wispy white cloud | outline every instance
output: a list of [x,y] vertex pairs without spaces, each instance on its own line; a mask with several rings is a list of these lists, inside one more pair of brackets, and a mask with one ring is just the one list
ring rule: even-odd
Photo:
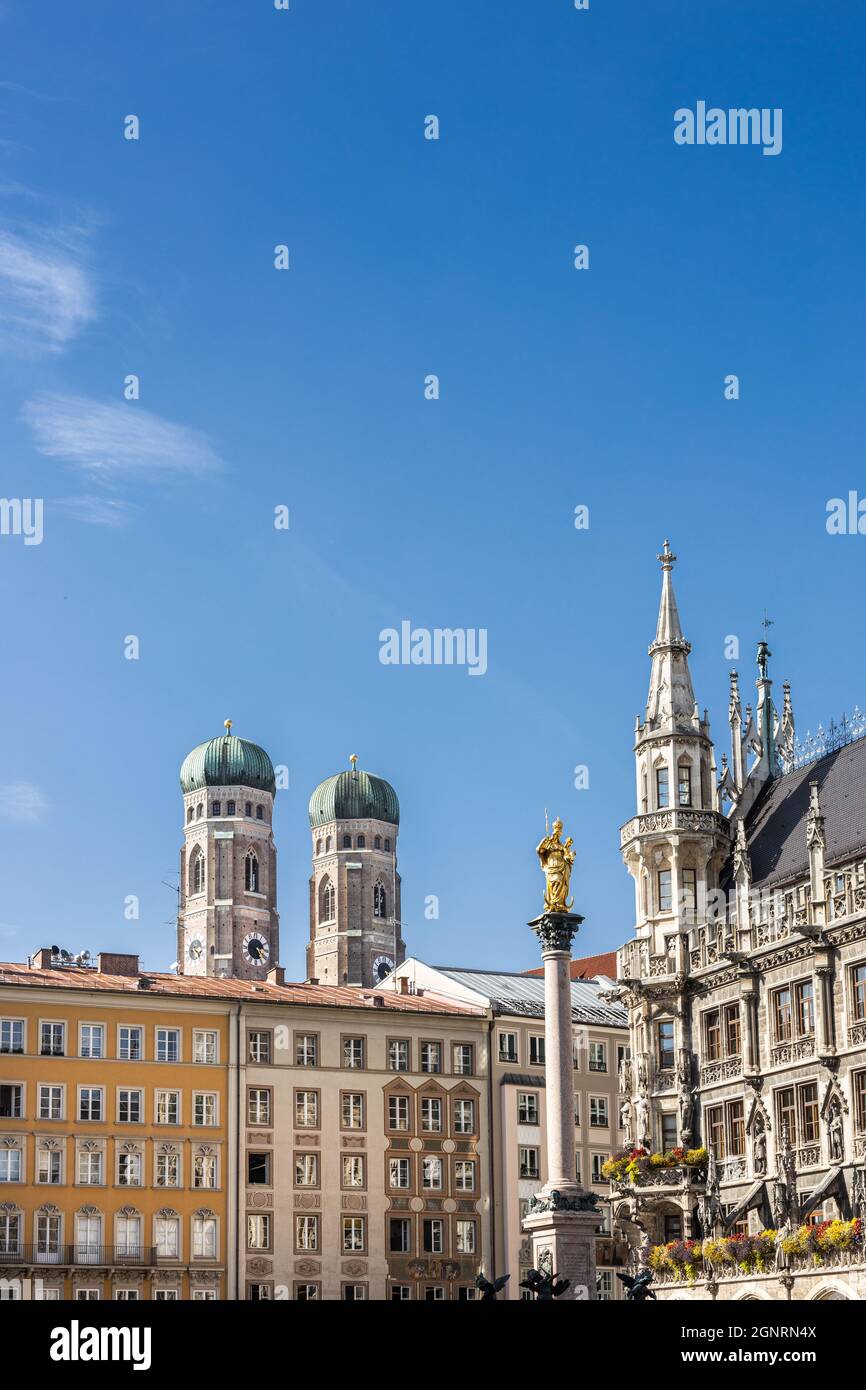
[[102,482],[114,482],[124,478],[199,475],[222,470],[222,462],[203,432],[170,421],[130,403],[106,403],[80,396],[46,393],[27,401],[21,414],[33,432],[36,448],[45,456],[63,460]]
[[84,262],[75,233],[63,238],[40,231],[0,228],[0,346],[6,350],[59,352],[96,317],[96,298],[91,276]]
[[111,528],[119,528],[126,524],[131,509],[129,504],[117,498],[108,498],[87,494],[76,498],[54,499],[49,502],[51,511],[58,510],[77,520],[87,524]]
[[39,788],[27,781],[16,782],[0,785],[0,818],[19,823],[32,823],[40,821],[44,816],[48,808],[48,803]]

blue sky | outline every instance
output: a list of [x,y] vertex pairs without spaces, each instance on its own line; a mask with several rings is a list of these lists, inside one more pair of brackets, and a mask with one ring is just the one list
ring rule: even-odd
[[[827,535],[826,501],[866,487],[863,459],[864,107],[861,7],[596,1],[579,13],[569,0],[297,1],[283,14],[268,0],[152,0],[146,5],[1,0],[0,15],[0,442],[4,497],[45,498],[44,543],[0,536],[4,634],[0,955],[17,960],[42,944],[138,950],[151,969],[174,961],[172,880],[181,838],[180,761],[227,718],[291,770],[277,813],[283,963],[301,978],[307,929],[308,793],[355,754],[398,788],[405,933],[411,952],[432,961],[520,969],[536,964],[537,947],[524,922],[540,909],[542,882],[534,855],[547,805],[578,843],[575,904],[586,917],[578,951],[612,948],[632,931],[632,891],[618,854],[618,827],[634,811],[632,729],[645,698],[660,579],[655,557],[666,534],[679,556],[675,579],[697,693],[726,749],[727,634],[739,635],[745,700],[764,607],[774,620],[772,675],[791,679],[799,732],[866,701],[862,622],[866,537]],[[488,672],[380,665],[378,632],[406,618],[415,625],[488,629]],[[673,111],[698,103],[783,109],[783,150],[675,145]],[[572,268],[575,244],[590,246],[590,270]],[[127,373],[141,377],[140,401],[122,397]],[[278,243],[290,246],[290,271],[272,268]],[[140,116],[140,140],[122,139],[127,114]],[[723,399],[727,374],[740,376],[740,400]],[[290,530],[274,530],[274,507],[290,507]],[[440,140],[423,139],[426,115],[440,117]],[[573,789],[574,765],[589,766],[589,789]],[[427,374],[440,376],[440,400],[424,400]],[[127,895],[140,897],[140,920],[123,920]],[[576,505],[590,507],[589,530],[573,528]],[[140,638],[140,660],[123,659],[128,634]],[[424,898],[439,897],[439,921],[424,920]]]

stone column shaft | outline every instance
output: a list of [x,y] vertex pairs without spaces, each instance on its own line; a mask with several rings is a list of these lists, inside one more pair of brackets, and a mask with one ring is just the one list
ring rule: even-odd
[[547,1133],[548,1191],[576,1185],[573,1079],[573,1048],[569,965],[571,952],[552,950],[543,952],[545,993],[546,1103]]

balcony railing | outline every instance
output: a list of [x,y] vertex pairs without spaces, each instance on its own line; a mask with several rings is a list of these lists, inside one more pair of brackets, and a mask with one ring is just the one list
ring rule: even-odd
[[0,1249],[0,1265],[67,1266],[134,1267],[152,1266],[165,1259],[167,1263],[176,1263],[176,1257],[158,1257],[156,1247],[103,1245],[84,1243],[72,1243],[49,1247],[38,1245],[23,1245],[10,1249]]
[[728,839],[730,833],[728,819],[718,812],[692,808],[670,807],[635,816],[621,828],[621,846],[640,836],[659,831],[692,832],[713,832]]

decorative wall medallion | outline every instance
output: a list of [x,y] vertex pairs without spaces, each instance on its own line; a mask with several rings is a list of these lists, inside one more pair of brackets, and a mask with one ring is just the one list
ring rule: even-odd
[[295,1262],[294,1268],[295,1273],[305,1277],[318,1276],[321,1272],[321,1267],[320,1262],[308,1259],[303,1259]]
[[320,1194],[303,1194],[295,1193],[294,1204],[296,1208],[307,1209],[319,1209],[321,1206],[321,1198]]
[[364,1148],[366,1136],[353,1136],[343,1135],[343,1147],[350,1148]]
[[367,1273],[368,1267],[366,1262],[356,1260],[344,1262],[342,1267],[343,1273],[353,1278],[361,1277]]
[[256,1147],[264,1145],[273,1145],[273,1137],[272,1132],[260,1131],[249,1132],[248,1130],[246,1137],[247,1144]]
[[271,1193],[255,1191],[249,1192],[248,1190],[246,1199],[248,1207],[259,1208],[271,1208],[273,1204],[273,1197]]
[[342,1197],[342,1209],[360,1211],[365,1210],[367,1205],[366,1196],[345,1194]]
[[299,1147],[315,1147],[320,1145],[320,1138],[319,1134],[295,1133],[294,1138],[295,1145]]
[[273,1271],[273,1261],[268,1259],[259,1257],[247,1260],[247,1272],[259,1276],[271,1275]]
[[423,1141],[417,1137],[413,1137],[409,1142],[409,1146],[412,1151],[417,1152],[421,1150],[424,1146]]
[[419,1197],[413,1197],[410,1202],[410,1208],[412,1211],[419,1212],[424,1209],[424,1200]]
[[455,1149],[455,1143],[453,1139],[447,1138],[443,1142],[442,1147],[445,1152],[452,1153]]

